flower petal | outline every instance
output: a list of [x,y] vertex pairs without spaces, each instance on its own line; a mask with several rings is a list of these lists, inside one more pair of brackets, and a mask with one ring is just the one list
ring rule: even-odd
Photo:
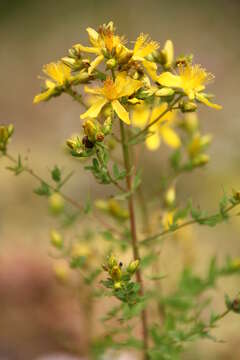
[[181,141],[179,137],[174,130],[169,127],[163,127],[161,130],[161,134],[163,139],[166,144],[173,148],[179,148],[177,147],[181,146]]
[[197,94],[196,95],[197,100],[203,103],[208,106],[218,110],[221,110],[222,108],[222,106],[221,105],[215,104],[211,102],[202,94],[199,93]]
[[94,47],[97,47],[98,43],[98,40],[99,36],[98,32],[93,29],[94,28],[89,27],[85,30],[88,32],[89,38],[89,39],[91,43]]
[[158,106],[154,107],[151,114],[150,123],[151,123],[157,119],[168,107],[168,105],[165,101],[165,103],[163,103]]
[[95,47],[90,47],[84,46],[80,44],[75,44],[73,47],[77,49],[79,51],[85,52],[89,53],[100,54],[100,52],[101,52],[99,48]]
[[161,74],[160,74],[157,79],[158,83],[159,83],[164,86],[171,87],[177,87],[175,88],[181,87],[181,82],[182,84],[181,77],[177,75],[174,75],[170,72],[165,72]]
[[142,62],[143,65],[146,70],[151,78],[152,78],[153,81],[157,81],[158,79],[157,71],[157,67],[156,63],[149,61],[144,59]]
[[121,120],[124,122],[129,125],[130,123],[129,114],[126,110],[120,103],[118,100],[114,100],[113,102],[112,100],[112,105],[113,109]]
[[88,74],[90,75],[99,64],[103,61],[104,57],[103,55],[101,55],[97,56],[90,64],[90,67],[88,69]]
[[101,98],[95,102],[86,112],[81,115],[80,116],[81,119],[84,119],[88,117],[93,118],[94,118],[98,116],[100,112],[103,107],[108,101],[106,98]]
[[149,119],[150,112],[150,108],[144,104],[138,104],[140,105],[135,105],[132,112],[132,125],[138,127],[142,128],[143,127],[146,125]]
[[[151,151],[153,151],[157,150],[160,145],[161,141],[157,128],[154,128],[154,130],[157,130],[154,133],[146,138],[146,144],[147,148]],[[151,127],[151,131],[153,130]]]
[[114,83],[117,90],[118,95],[118,99],[120,97],[129,96],[136,92],[137,90],[143,86],[142,82],[138,80],[135,80],[130,77],[126,75],[126,72],[121,72],[123,73],[118,73],[118,74]]

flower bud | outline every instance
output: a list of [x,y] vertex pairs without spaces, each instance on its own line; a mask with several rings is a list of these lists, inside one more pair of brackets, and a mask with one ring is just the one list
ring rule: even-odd
[[62,283],[66,283],[68,281],[69,277],[69,269],[68,265],[66,261],[62,261],[55,264],[53,269],[56,279]]
[[105,136],[106,135],[107,135],[111,133],[112,129],[112,117],[110,116],[108,116],[105,120],[103,124],[102,130]]
[[50,234],[51,243],[54,247],[58,249],[62,249],[63,245],[63,239],[61,234],[57,231],[53,229]]
[[165,202],[168,207],[172,207],[174,205],[176,198],[176,194],[175,187],[171,186],[173,187],[170,187],[167,191],[165,195]]
[[106,64],[108,69],[112,69],[116,67],[117,64],[116,59],[112,58],[110,59],[106,62]]
[[117,290],[121,289],[122,285],[122,283],[120,282],[115,282],[114,285],[114,290]]
[[88,245],[87,245],[83,243],[74,243],[72,247],[71,254],[72,258],[76,259],[79,258],[83,257],[86,258],[90,256],[91,255],[91,251]]
[[181,101],[179,105],[180,108],[183,113],[188,112],[192,112],[196,111],[197,107],[197,104],[193,102],[187,101]]
[[233,259],[230,263],[230,265],[231,269],[238,270],[240,270],[240,258],[237,258]]
[[7,144],[14,131],[14,127],[11,123],[10,125],[0,125],[0,151],[5,151],[7,146]]
[[197,155],[197,156],[193,158],[192,162],[194,166],[203,166],[207,164],[209,162],[210,158],[207,154],[201,154]]
[[234,198],[234,200],[239,201],[240,201],[240,191],[238,191],[234,189],[232,189],[232,193]]
[[171,96],[174,94],[174,90],[170,88],[166,88],[164,87],[160,89],[158,89],[155,93],[155,95],[160,97]]
[[96,139],[96,134],[98,130],[95,122],[91,120],[87,120],[83,125],[84,132],[85,134],[91,142],[94,142]]
[[114,255],[112,255],[114,254],[110,255],[108,259],[107,264],[109,268],[110,269],[111,269],[115,266],[117,266],[117,261]]
[[112,279],[113,280],[115,281],[119,281],[121,278],[122,272],[119,266],[117,265],[115,265],[115,267],[114,265],[110,271],[110,275]]
[[132,261],[127,268],[127,272],[131,274],[134,274],[138,268],[140,263],[140,261],[138,260],[134,260],[136,261]]
[[165,43],[164,47],[162,51],[160,51],[160,61],[163,66],[164,66],[165,70],[169,69],[172,66],[174,58],[174,49],[173,44],[171,40],[167,40]]
[[53,193],[49,198],[49,208],[51,212],[55,215],[61,214],[64,209],[64,200],[60,194],[58,193]]
[[110,199],[108,202],[108,209],[111,215],[119,219],[120,220],[125,220],[129,218],[129,214],[128,210],[127,210],[120,206],[120,204],[114,199]]

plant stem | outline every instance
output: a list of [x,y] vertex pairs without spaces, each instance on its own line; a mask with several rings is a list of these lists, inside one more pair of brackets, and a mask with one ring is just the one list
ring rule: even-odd
[[[190,220],[178,225],[178,226],[172,229],[163,230],[163,231],[151,236],[144,239],[139,243],[142,245],[147,245],[153,241],[161,237],[170,233],[176,232],[178,230],[187,226],[188,226],[199,223],[201,225],[204,225],[204,222],[210,219],[215,216],[219,215],[219,213],[216,213],[216,214],[200,218],[196,220],[194,219]],[[237,206],[240,204],[238,203],[231,205],[224,210],[224,214],[228,214],[228,212],[229,212]]]
[[[134,207],[134,202],[132,190],[131,162],[130,160],[129,151],[126,135],[123,122],[120,119],[120,127],[122,144],[123,156],[126,173],[126,184],[130,195],[128,198],[128,204],[130,219],[131,234],[132,240],[132,244],[133,254],[134,260],[140,260],[140,257],[137,236],[136,227],[136,223]],[[146,309],[144,309],[141,314],[142,328],[142,332],[144,351],[144,360],[148,360],[148,335],[147,314]],[[140,295],[143,296],[144,294],[144,288],[141,271],[139,268],[136,272],[136,279],[140,286]]]
[[[83,211],[83,206],[74,199],[73,199],[64,193],[57,187],[55,187],[50,184],[43,178],[35,172],[30,168],[26,166],[23,166],[23,171],[27,173],[41,183],[45,183],[52,191],[55,191],[59,193],[65,201],[69,203],[78,210]],[[107,229],[121,236],[122,235],[118,230],[114,228],[110,225],[96,213],[92,214],[99,223]],[[7,153],[4,153],[3,156],[4,156],[9,160],[14,163],[17,164],[18,162],[13,156]],[[63,185],[62,183],[61,186]]]

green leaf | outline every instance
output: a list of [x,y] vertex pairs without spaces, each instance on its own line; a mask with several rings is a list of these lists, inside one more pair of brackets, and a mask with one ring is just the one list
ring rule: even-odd
[[52,179],[56,182],[59,183],[61,180],[61,172],[60,168],[56,165],[55,166],[51,172]]
[[34,190],[34,193],[40,196],[49,196],[51,195],[51,191],[49,185],[46,183],[42,181],[40,186]]
[[20,174],[25,170],[23,165],[22,162],[20,154],[18,156],[18,160],[16,165],[12,167],[10,166],[6,167],[7,170],[8,168],[8,170],[13,172],[16,176]]

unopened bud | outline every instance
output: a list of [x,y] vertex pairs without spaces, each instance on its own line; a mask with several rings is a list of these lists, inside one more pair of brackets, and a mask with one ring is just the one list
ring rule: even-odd
[[120,282],[115,282],[114,285],[114,289],[117,290],[121,289],[122,285],[122,283]]
[[49,208],[51,212],[55,215],[61,214],[64,209],[64,200],[60,194],[58,193],[53,193],[49,198]]
[[115,281],[119,281],[121,278],[122,273],[120,267],[118,265],[114,265],[116,266],[113,266],[110,272],[110,274],[111,278]]
[[129,274],[134,274],[138,268],[140,263],[140,261],[138,260],[134,260],[136,261],[132,261],[127,268],[127,272],[131,273]]
[[102,132],[100,132],[96,134],[96,141],[101,142],[104,140],[104,133]]
[[106,64],[108,69],[112,69],[116,67],[117,64],[116,59],[112,58],[110,59],[106,62]]
[[87,120],[83,125],[84,132],[86,136],[87,136],[90,141],[94,142],[96,139],[96,134],[98,130],[98,129],[95,122],[91,120]]
[[171,186],[173,187],[170,187],[167,191],[165,195],[165,201],[166,205],[170,207],[174,205],[176,198],[176,194],[175,187]]
[[62,249],[63,245],[63,239],[61,234],[57,231],[53,229],[50,234],[51,243],[54,247],[58,249]]
[[171,96],[174,94],[174,90],[173,89],[164,87],[165,88],[162,88],[156,91],[155,94],[155,95],[160,97]]
[[203,166],[207,164],[209,162],[210,158],[207,154],[201,154],[197,155],[197,156],[193,158],[192,162],[194,166]]
[[117,261],[114,255],[113,254],[109,256],[107,263],[109,268],[111,269],[115,266],[117,266]]
[[112,129],[112,117],[110,116],[108,116],[105,120],[103,124],[102,130],[103,130],[104,135],[109,135],[107,134],[111,133]]
[[234,189],[232,189],[232,193],[234,198],[234,200],[239,201],[240,201],[240,191],[238,191]]
[[55,264],[53,269],[56,279],[62,283],[66,283],[69,278],[69,269],[68,264],[64,261],[63,261]]
[[181,110],[183,113],[188,112],[192,112],[196,111],[197,107],[197,104],[193,102],[187,101],[184,101],[180,102],[179,106]]

